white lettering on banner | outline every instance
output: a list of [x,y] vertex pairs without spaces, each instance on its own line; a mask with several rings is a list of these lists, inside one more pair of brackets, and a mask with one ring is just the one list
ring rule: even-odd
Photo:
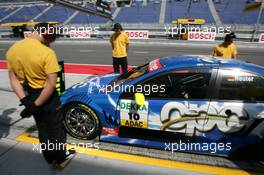
[[132,30],[128,30],[130,31],[126,31],[124,32],[128,35],[129,39],[148,39],[149,37],[149,31],[144,31]]
[[264,43],[264,33],[262,33],[261,35],[260,33],[259,42],[260,43]]
[[212,32],[189,32],[188,35],[188,40],[195,41],[214,41],[215,39],[216,34]]
[[75,39],[87,39],[91,38],[91,32],[83,31],[70,31],[70,38]]
[[24,38],[30,37],[32,34],[32,32],[30,31],[24,31],[23,34],[24,34]]

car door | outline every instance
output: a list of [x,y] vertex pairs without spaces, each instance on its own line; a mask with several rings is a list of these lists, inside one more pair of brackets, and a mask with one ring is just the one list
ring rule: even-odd
[[[121,96],[120,103],[124,106],[120,108],[120,117],[125,121],[120,125],[162,131],[168,131],[178,133],[182,133],[189,136],[193,136],[197,130],[203,130],[204,123],[207,115],[207,111],[209,106],[213,80],[213,69],[199,67],[201,68],[194,68],[178,69],[156,75],[156,76],[148,78],[140,82],[134,86],[141,87],[141,90],[145,97],[145,104],[139,109],[135,109],[134,106],[132,111],[129,103],[133,103],[131,96]],[[135,121],[141,122],[140,126],[135,125]],[[128,106],[128,108],[123,108]]]
[[[250,135],[259,136],[263,131],[254,131],[263,120],[264,106],[264,80],[263,76],[241,69],[227,68],[219,69],[216,86],[212,100],[210,106],[210,112],[206,121],[206,129],[212,132],[207,134],[207,139],[218,140],[222,140],[228,138],[232,140],[232,138],[245,138]],[[242,144],[243,141],[238,139],[236,142],[236,145]],[[253,141],[256,139],[251,139],[248,141]]]

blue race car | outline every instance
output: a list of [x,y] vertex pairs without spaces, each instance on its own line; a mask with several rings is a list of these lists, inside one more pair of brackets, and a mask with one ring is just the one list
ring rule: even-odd
[[204,56],[173,56],[155,60],[133,69],[126,74],[111,74],[100,76],[92,76],[66,90],[61,97],[65,117],[64,124],[69,134],[76,138],[83,139],[92,139],[98,136],[103,141],[159,148],[172,151],[186,151],[190,152],[223,155],[231,155],[239,150],[244,150],[254,145],[263,146],[264,130],[264,67],[241,61],[215,58]]

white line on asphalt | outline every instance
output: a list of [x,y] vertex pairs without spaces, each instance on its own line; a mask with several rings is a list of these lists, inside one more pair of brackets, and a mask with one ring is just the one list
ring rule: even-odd
[[80,50],[80,52],[88,52],[86,53],[94,52],[94,50]]
[[[64,65],[75,65],[79,66],[77,65],[84,66],[98,66],[107,67],[111,66],[112,68],[113,65],[99,64],[92,64],[78,63],[64,63]],[[5,60],[0,60],[0,63],[7,63],[7,61]],[[129,67],[137,67],[134,65],[129,65]],[[5,70],[7,69],[3,69],[1,70]]]
[[[104,66],[109,67],[107,66],[111,66],[113,65],[99,64],[89,64],[83,63],[85,64],[79,63],[66,63],[64,64],[71,65],[78,65],[76,66],[80,65],[93,66]],[[0,60],[0,62],[1,62],[1,61]]]
[[146,51],[133,51],[133,53],[138,54],[148,54],[150,52]]
[[[79,65],[84,66],[82,65],[91,66],[105,66],[108,67],[113,65],[99,64],[87,64],[83,63],[85,64],[81,63],[63,63],[66,65]],[[4,60],[0,60],[0,63],[5,63],[8,61]],[[110,58],[108,59],[113,59],[111,58]]]
[[[161,40],[159,40],[155,41],[151,40],[149,42],[145,41],[144,42],[140,41],[138,42],[132,41],[129,43],[137,45],[142,45],[152,47],[152,45],[157,45],[162,46],[166,45],[167,46],[184,46],[189,47],[187,46],[200,47],[206,47],[206,48],[210,47],[210,48],[214,46],[215,44],[219,44],[222,42],[220,41],[211,42],[205,43],[196,42],[190,43],[191,42],[186,43],[174,42],[164,42],[164,40],[161,41],[163,42],[157,42]],[[57,44],[68,45],[79,44],[83,45],[84,44],[90,44],[97,45],[108,44],[109,46],[109,41],[107,40],[89,40],[91,41],[83,40],[70,40],[72,41],[66,40],[59,40],[54,43]],[[240,48],[260,49],[264,49],[264,45],[259,43],[243,42],[236,42],[237,47]],[[16,40],[0,40],[0,44],[8,44],[16,42]]]
[[[82,65],[91,66],[105,66],[106,67],[113,66],[113,65],[99,64],[92,64],[78,63],[65,63],[63,64],[72,65],[79,65],[84,66]],[[128,66],[131,67],[135,67],[137,66],[131,65]],[[0,62],[2,62],[1,59]],[[2,61],[5,62],[7,61]]]

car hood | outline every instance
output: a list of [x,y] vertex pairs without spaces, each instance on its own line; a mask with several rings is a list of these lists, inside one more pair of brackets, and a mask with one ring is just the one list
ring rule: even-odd
[[82,94],[84,93],[88,95],[96,95],[99,93],[104,93],[110,82],[116,78],[119,74],[106,74],[108,75],[98,76],[91,76],[80,82],[72,86],[66,90],[63,94],[63,96],[71,96],[75,94]]

